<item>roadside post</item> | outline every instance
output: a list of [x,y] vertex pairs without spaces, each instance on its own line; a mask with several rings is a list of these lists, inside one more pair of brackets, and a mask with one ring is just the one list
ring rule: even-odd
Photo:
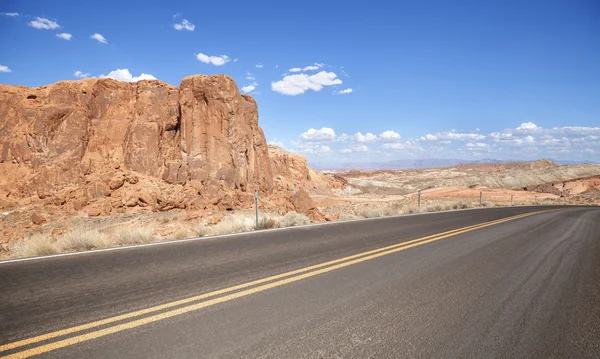
[[421,190],[418,190],[418,208],[420,211],[421,205]]
[[482,191],[480,191],[480,202],[479,200],[480,204],[479,202],[481,208],[482,204]]
[[255,216],[256,228],[258,228],[259,224],[259,211],[258,207],[259,193],[258,189],[256,190],[255,191]]
[[513,206],[513,195],[511,195],[511,206]]

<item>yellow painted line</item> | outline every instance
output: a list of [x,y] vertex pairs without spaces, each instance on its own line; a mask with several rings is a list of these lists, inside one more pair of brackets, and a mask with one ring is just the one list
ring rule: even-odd
[[[369,260],[417,246],[489,226],[548,211],[538,211],[474,225],[424,237],[371,251],[365,252],[331,261],[265,278],[236,286],[173,302],[118,316],[90,323],[0,346],[0,352],[41,341],[110,323],[116,321],[126,319],[194,301],[237,290],[300,273],[305,273],[295,276],[221,297],[212,299],[206,301],[126,323],[51,343],[3,357],[1,358],[25,358],[118,332],[172,317],[245,296],[328,272],[351,265]],[[358,259],[350,260],[359,257]]]

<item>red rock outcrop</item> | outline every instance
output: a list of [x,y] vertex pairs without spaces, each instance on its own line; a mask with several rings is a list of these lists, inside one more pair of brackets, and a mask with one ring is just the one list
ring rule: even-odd
[[[133,83],[121,82],[111,79],[90,79],[63,82],[36,88],[0,85],[0,215],[0,223],[11,213],[21,213],[27,221],[9,226],[0,225],[0,242],[18,238],[35,227],[58,218],[77,215],[100,216],[146,211],[164,211],[182,209],[199,211],[241,209],[253,206],[254,189],[261,189],[261,207],[282,212],[297,210],[307,213],[315,220],[322,220],[322,215],[312,204],[299,208],[293,204],[292,197],[298,190],[328,190],[345,186],[339,179],[318,173],[309,168],[303,157],[273,147],[271,156],[262,130],[258,124],[257,104],[252,97],[240,94],[233,78],[223,75],[185,77],[178,88],[156,80]],[[309,195],[302,191],[304,202],[312,203]]]
[[193,206],[237,207],[250,204],[253,190],[258,187],[267,192],[272,189],[273,183],[268,151],[264,135],[258,124],[257,103],[249,96],[240,94],[233,79],[224,75],[207,76],[197,75],[184,78],[178,88],[158,81],[122,82],[110,79],[90,79],[79,81],[66,81],[43,87],[34,88],[0,85],[0,171],[3,175],[0,181],[0,198],[16,201],[32,196],[77,210],[95,203],[92,214],[107,214],[120,207],[148,206],[159,209],[182,208]]

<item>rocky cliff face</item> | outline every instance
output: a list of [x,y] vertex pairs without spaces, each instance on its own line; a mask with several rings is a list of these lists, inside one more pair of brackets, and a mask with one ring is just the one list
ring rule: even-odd
[[224,75],[205,76],[196,75],[183,78],[178,88],[159,81],[121,82],[110,79],[89,79],[78,81],[66,81],[38,88],[0,85],[0,231],[0,243],[20,238],[46,222],[74,216],[105,216],[147,211],[166,211],[174,208],[198,211],[241,209],[254,206],[254,189],[261,189],[261,208],[284,213],[291,210],[304,212],[316,221],[324,218],[306,192],[324,191],[345,186],[339,179],[320,174],[309,168],[303,157],[273,147],[271,156],[262,130],[259,126],[257,106],[252,97],[240,94],[233,79]]
[[178,88],[158,81],[121,82],[110,79],[90,79],[79,81],[67,81],[37,88],[0,85],[0,196],[5,204],[20,201],[30,202],[38,199],[64,206],[69,210],[86,210],[92,215],[118,213],[125,207],[150,207],[159,209],[216,207],[223,208],[242,206],[251,203],[253,190],[258,187],[267,193],[273,189],[273,180],[266,141],[258,122],[257,105],[250,96],[240,94],[233,79],[225,75],[208,76],[197,75],[184,78]]

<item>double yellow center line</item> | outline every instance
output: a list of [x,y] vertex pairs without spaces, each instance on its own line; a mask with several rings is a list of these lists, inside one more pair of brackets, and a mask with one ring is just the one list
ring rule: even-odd
[[[509,221],[549,211],[537,211],[456,229],[369,251],[264,278],[192,297],[96,321],[2,345],[0,345],[0,358],[26,358],[119,332],[205,308],[214,305],[298,281],[366,261],[453,236]],[[11,354],[1,356],[3,352],[79,332],[85,331],[104,326],[106,327],[52,342]],[[160,313],[123,323],[116,323],[156,312]]]

